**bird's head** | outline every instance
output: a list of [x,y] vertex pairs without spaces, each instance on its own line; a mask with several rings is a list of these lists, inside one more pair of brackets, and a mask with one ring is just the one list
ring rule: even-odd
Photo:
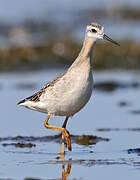
[[92,24],[87,25],[86,34],[87,38],[88,36],[89,38],[95,40],[93,41],[102,40],[104,39],[109,41],[119,46],[120,46],[120,44],[113,40],[111,38],[104,34],[104,27],[99,24],[95,23],[90,23]]

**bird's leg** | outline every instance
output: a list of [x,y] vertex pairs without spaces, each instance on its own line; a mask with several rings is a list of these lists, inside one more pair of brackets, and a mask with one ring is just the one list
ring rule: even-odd
[[66,128],[66,127],[68,120],[69,117],[67,115],[66,118],[64,122],[62,127],[65,128]]
[[62,143],[61,148],[62,146],[61,150],[62,151],[57,154],[61,155],[62,160],[64,161],[64,156],[65,158],[64,154],[65,156],[65,144],[64,140],[65,138],[62,132]]
[[[48,115],[44,123],[44,126],[49,129],[53,129],[61,132],[62,134],[62,142],[63,142],[65,137],[67,144],[69,150],[71,151],[71,143],[70,139],[69,134],[66,130],[66,129],[62,127],[58,127],[54,126],[48,124],[48,120],[50,119],[50,115]],[[64,151],[64,146],[62,146],[62,154],[66,153]]]
[[[64,139],[64,135],[62,133],[62,152],[64,152],[64,148],[65,144]],[[62,128],[66,128],[66,123],[67,125],[68,119],[69,117],[67,115],[66,118],[63,124]],[[69,136],[69,140],[71,144],[70,138]],[[68,147],[68,149],[69,149],[69,148]]]

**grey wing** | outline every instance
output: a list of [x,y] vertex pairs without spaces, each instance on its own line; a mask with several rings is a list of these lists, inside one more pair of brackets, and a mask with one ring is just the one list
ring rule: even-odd
[[41,90],[31,96],[28,97],[19,102],[18,103],[19,106],[22,102],[23,103],[27,101],[31,101],[38,102],[40,99],[40,97],[44,91],[44,88],[41,89]]

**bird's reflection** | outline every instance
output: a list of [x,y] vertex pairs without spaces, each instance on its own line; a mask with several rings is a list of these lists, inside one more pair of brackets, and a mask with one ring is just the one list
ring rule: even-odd
[[[63,161],[62,168],[62,176],[61,180],[66,180],[70,173],[71,169],[71,164],[69,159],[68,163],[64,163]],[[66,171],[65,168],[65,164],[66,166]]]
[[62,177],[57,179],[58,180],[66,180],[68,177],[71,171],[71,159],[70,159],[66,161],[65,162],[64,156],[60,157],[62,158]]

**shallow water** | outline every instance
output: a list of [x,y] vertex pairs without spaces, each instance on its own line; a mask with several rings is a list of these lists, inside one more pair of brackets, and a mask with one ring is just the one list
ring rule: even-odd
[[[92,97],[86,107],[69,120],[67,128],[71,134],[72,146],[72,152],[66,151],[65,161],[62,161],[57,154],[61,149],[61,138],[55,131],[47,130],[43,125],[46,115],[17,106],[17,102],[33,93],[41,88],[55,76],[65,71],[64,69],[49,69],[45,71],[30,72],[15,74],[17,73],[6,73],[0,74],[1,114],[0,137],[0,179],[23,179],[29,177],[43,179],[62,179],[62,173],[64,180],[64,176],[68,176],[67,179],[83,179],[87,180],[94,179],[130,179],[139,179],[140,165],[140,108],[139,104],[140,88],[139,72],[119,71],[94,72],[94,76],[95,88]],[[64,118],[56,117],[52,117],[49,122],[50,124],[61,125],[63,122]]]

